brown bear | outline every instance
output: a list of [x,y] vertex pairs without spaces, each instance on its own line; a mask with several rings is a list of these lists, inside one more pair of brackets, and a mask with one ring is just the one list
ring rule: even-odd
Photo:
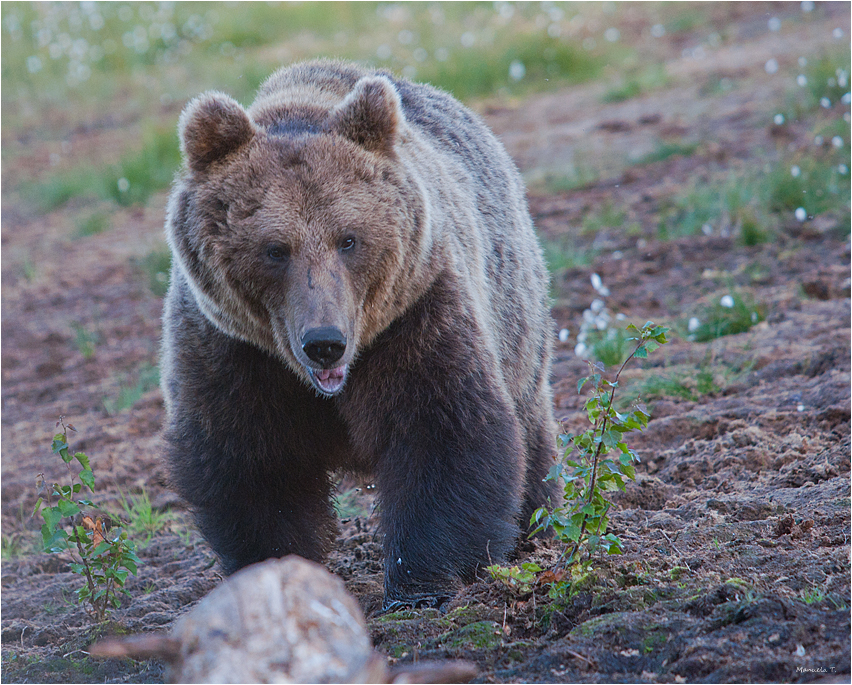
[[473,577],[478,566],[511,553],[533,510],[555,493],[543,479],[553,461],[555,428],[549,382],[552,332],[548,298],[548,276],[531,221],[520,176],[501,144],[478,118],[445,92],[348,63],[317,60],[278,70],[262,86],[248,110],[223,93],[205,93],[188,104],[178,123],[185,166],[171,194],[165,230],[174,258],[164,315],[162,382],[167,408],[166,449],[173,485],[193,508],[200,529],[229,573],[256,561],[294,553],[313,560],[323,560],[337,528],[331,504],[332,475],[347,471],[371,473],[378,487],[385,559],[385,605],[440,603]]

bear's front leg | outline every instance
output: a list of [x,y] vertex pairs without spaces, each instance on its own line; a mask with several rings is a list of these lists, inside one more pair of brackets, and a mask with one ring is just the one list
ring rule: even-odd
[[[478,566],[502,560],[517,542],[520,482],[518,461],[521,454],[513,419],[477,373],[442,385],[449,396],[422,395],[422,390],[412,393],[403,411],[410,413],[395,425],[399,433],[388,443],[377,468],[385,558],[385,606],[395,603],[437,605],[456,594],[459,579],[470,583]],[[436,380],[432,390],[442,383]]]
[[333,406],[306,388],[282,363],[254,346],[224,335],[203,318],[190,301],[179,279],[175,281],[164,329],[165,353],[161,366],[169,416],[164,438],[171,485],[191,506],[199,529],[220,559],[226,574],[257,561],[294,553],[321,562],[337,530],[330,499],[329,470],[335,468],[346,450],[345,429]]
[[524,456],[517,423],[493,357],[478,332],[475,322],[457,303],[457,295],[446,282],[439,282],[417,305],[387,330],[364,354],[339,405],[350,427],[350,437],[359,448],[374,454],[385,555],[385,608],[406,604],[438,604],[457,593],[459,582],[472,580],[478,566],[501,560],[517,542]]

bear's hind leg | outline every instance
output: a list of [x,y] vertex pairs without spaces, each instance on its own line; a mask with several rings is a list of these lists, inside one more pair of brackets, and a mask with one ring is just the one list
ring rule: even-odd
[[521,511],[520,527],[524,538],[531,528],[530,521],[533,514],[539,507],[546,506],[551,509],[561,502],[556,482],[544,480],[551,468],[556,462],[556,438],[552,426],[551,413],[548,411],[528,428],[527,441],[527,456],[524,501]]

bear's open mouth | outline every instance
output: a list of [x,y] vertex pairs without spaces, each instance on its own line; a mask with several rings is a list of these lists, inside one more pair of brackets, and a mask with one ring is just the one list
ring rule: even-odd
[[322,392],[329,395],[334,395],[342,389],[345,381],[348,369],[348,363],[339,367],[328,369],[316,369],[308,367],[310,377],[315,386]]

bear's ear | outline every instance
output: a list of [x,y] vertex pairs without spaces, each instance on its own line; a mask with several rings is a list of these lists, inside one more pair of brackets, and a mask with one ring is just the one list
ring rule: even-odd
[[326,128],[346,137],[369,151],[386,154],[392,154],[402,116],[400,99],[395,87],[385,76],[361,78],[353,89],[332,113],[326,124]]
[[241,105],[229,96],[216,92],[209,92],[199,96],[189,103],[182,113],[179,122],[181,148],[188,167],[196,172],[204,172],[213,163],[236,151],[251,141],[255,133],[255,127]]

